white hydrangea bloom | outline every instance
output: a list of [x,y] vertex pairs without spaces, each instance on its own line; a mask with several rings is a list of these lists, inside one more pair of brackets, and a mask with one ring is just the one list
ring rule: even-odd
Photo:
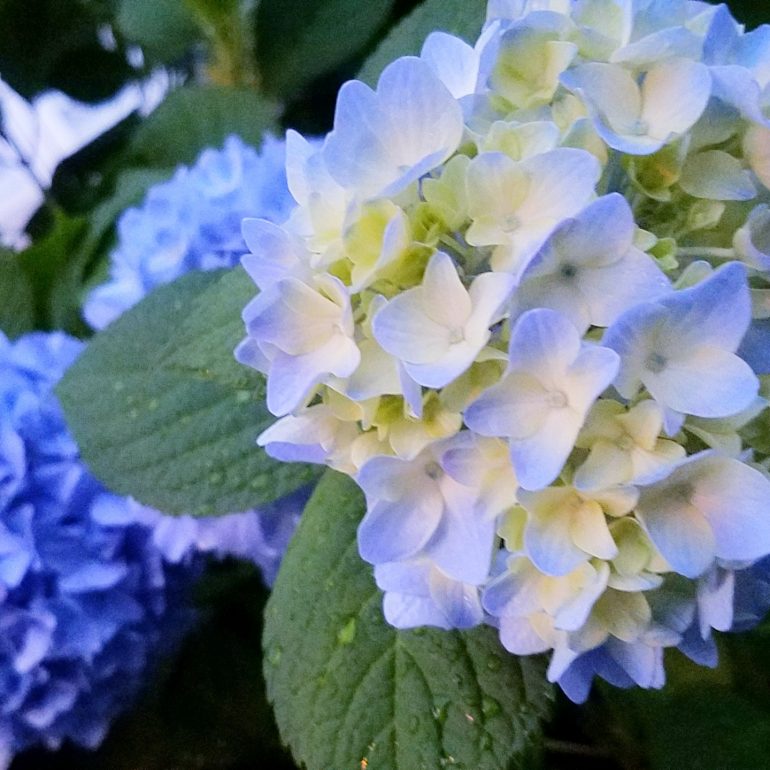
[[503,645],[515,655],[553,650],[548,674],[575,700],[585,699],[594,674],[621,686],[661,687],[664,649],[675,645],[699,662],[714,663],[713,631],[731,626],[740,599],[742,617],[759,618],[766,606],[739,598],[764,579],[762,559],[770,554],[770,457],[756,436],[767,413],[765,376],[770,375],[770,124],[765,112],[770,84],[770,27],[746,33],[724,7],[686,0],[664,3],[627,0],[491,0],[487,24],[475,44],[434,32],[417,57],[404,57],[385,69],[375,90],[355,81],[342,86],[332,131],[319,150],[289,134],[288,183],[298,205],[284,226],[247,223],[248,268],[263,291],[244,312],[248,336],[239,349],[240,359],[268,374],[268,406],[281,419],[258,439],[276,457],[325,463],[354,477],[366,494],[367,510],[358,531],[359,553],[374,566],[387,620],[402,629],[425,623],[451,629],[486,622],[498,627]]

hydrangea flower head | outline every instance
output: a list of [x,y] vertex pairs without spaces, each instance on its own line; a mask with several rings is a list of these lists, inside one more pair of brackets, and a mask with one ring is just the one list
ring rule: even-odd
[[75,443],[69,435],[52,387],[81,350],[81,343],[62,334],[30,334],[12,344],[0,333],[0,626],[3,630],[0,646],[0,764],[6,768],[15,753],[37,743],[55,749],[66,739],[90,748],[99,745],[110,724],[140,690],[149,666],[178,642],[192,619],[189,590],[200,565],[189,557],[178,564],[168,562],[153,542],[153,529],[136,521],[128,500],[116,497],[101,487],[81,463]]
[[[767,417],[770,364],[770,128],[765,115],[770,84],[770,27],[746,33],[724,7],[685,0],[663,3],[598,0],[491,0],[486,25],[474,46],[441,33],[429,36],[420,56],[400,59],[385,70],[375,91],[355,81],[342,88],[333,129],[318,149],[293,137],[286,151],[295,208],[282,226],[259,224],[244,263],[263,292],[244,311],[247,333],[237,357],[268,375],[269,406],[278,419],[257,440],[279,459],[320,462],[354,477],[366,495],[367,511],[358,528],[359,552],[373,566],[387,620],[400,628],[428,624],[451,629],[489,622],[512,654],[553,651],[547,675],[575,700],[585,699],[595,674],[619,686],[662,687],[665,648],[676,647],[706,666],[717,663],[713,633],[754,623],[770,605],[766,578],[770,541],[770,458],[758,436]],[[328,217],[319,217],[318,200],[329,200]]]

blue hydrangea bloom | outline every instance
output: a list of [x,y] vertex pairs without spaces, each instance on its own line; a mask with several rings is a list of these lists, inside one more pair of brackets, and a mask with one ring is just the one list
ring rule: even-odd
[[234,266],[247,250],[241,234],[241,222],[246,217],[258,217],[277,222],[283,222],[294,202],[287,187],[285,167],[285,142],[266,135],[259,153],[234,134],[226,140],[222,149],[205,149],[192,167],[180,166],[170,180],[151,187],[140,207],[127,209],[118,220],[118,242],[110,258],[110,281],[92,290],[83,308],[85,319],[95,329],[102,329],[156,287],[195,269],[212,269]]
[[215,517],[171,516],[130,499],[120,499],[118,505],[102,507],[99,514],[100,521],[122,523],[133,521],[151,527],[153,543],[167,561],[177,564],[189,559],[192,553],[210,554],[215,557],[234,557],[249,560],[259,566],[265,583],[271,587],[275,579],[281,560],[295,529],[311,491],[310,487],[304,487],[271,504],[244,512]]
[[37,743],[55,749],[66,739],[90,748],[100,744],[112,720],[140,689],[148,668],[158,656],[172,649],[193,619],[189,591],[201,562],[189,558],[178,564],[170,564],[153,542],[153,529],[130,518],[102,520],[102,512],[127,506],[127,501],[109,493],[85,470],[51,389],[80,351],[81,343],[62,334],[30,334],[11,344],[0,332],[0,630],[0,767],[7,767],[15,753]]
[[[240,228],[245,216],[282,223],[295,203],[286,184],[285,142],[266,135],[259,152],[232,134],[221,149],[205,149],[191,167],[181,166],[170,180],[151,187],[140,207],[127,209],[118,221],[118,241],[110,259],[110,281],[92,290],[83,307],[84,316],[94,329],[102,329],[156,287],[172,281],[190,270],[233,267],[247,250]],[[167,560],[177,563],[194,551],[247,558],[259,565],[266,583],[273,583],[281,558],[310,492],[306,489],[263,509],[214,518],[171,517],[133,501],[100,511],[104,520],[123,525],[131,520],[153,527],[153,542]]]

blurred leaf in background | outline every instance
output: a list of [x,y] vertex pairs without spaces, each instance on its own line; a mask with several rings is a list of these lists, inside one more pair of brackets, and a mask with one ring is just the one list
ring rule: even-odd
[[107,2],[95,0],[0,0],[0,76],[27,99],[46,89],[56,88],[79,100],[92,102],[105,99],[115,93],[124,82],[135,74],[119,44],[105,46],[103,34],[109,27],[111,10]]
[[470,43],[474,43],[482,27],[486,13],[486,0],[425,0],[408,15],[397,23],[380,42],[374,51],[367,59],[357,77],[374,87],[383,69],[398,57],[408,55],[419,55],[423,43],[431,32],[439,30],[458,36]]
[[195,18],[209,45],[210,51],[206,72],[207,77],[215,84],[224,85],[260,87],[260,80],[255,58],[255,14],[259,0],[184,0],[186,6]]
[[109,0],[114,14],[114,29],[122,39],[132,44],[140,46],[148,63],[169,63],[184,56],[200,39],[200,32],[191,11],[182,0]]
[[35,313],[33,287],[29,277],[23,270],[16,254],[5,250],[0,250],[0,329],[12,339],[35,328]]
[[276,96],[290,98],[318,77],[331,71],[360,52],[386,24],[393,6],[393,0],[371,0],[365,3],[358,0],[261,0],[257,13],[257,58],[265,89]]
[[191,85],[174,90],[164,101],[136,130],[129,149],[129,156],[132,162],[139,165],[172,167],[180,163],[191,164],[205,147],[220,147],[228,135],[237,134],[248,144],[259,148],[265,131],[277,132],[278,104],[265,99],[253,90],[232,87]]
[[84,218],[69,216],[59,209],[52,209],[52,223],[44,236],[34,241],[31,246],[18,255],[18,260],[33,289],[35,321],[36,328],[49,330],[62,329],[75,334],[82,333],[84,329],[80,316],[80,291],[88,256],[80,247],[89,226]]
[[719,635],[719,664],[714,670],[697,665],[675,650],[666,655],[667,682],[661,690],[617,689],[603,683],[596,688],[584,706],[562,705],[562,718],[556,733],[562,733],[569,728],[563,717],[566,713],[573,724],[579,723],[587,749],[596,751],[596,755],[620,770],[759,770],[770,766],[770,624],[766,622],[753,631]]

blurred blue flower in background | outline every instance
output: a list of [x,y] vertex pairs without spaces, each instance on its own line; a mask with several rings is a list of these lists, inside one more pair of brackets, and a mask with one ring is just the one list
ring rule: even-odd
[[310,493],[310,489],[304,487],[270,504],[241,513],[233,513],[217,517],[172,516],[143,505],[132,499],[119,499],[119,504],[111,508],[108,517],[117,523],[132,521],[151,527],[153,543],[168,562],[181,563],[194,552],[208,554],[221,558],[228,556],[248,560],[259,566],[265,583],[269,586],[273,584],[284,553],[293,534]]
[[8,765],[15,753],[38,743],[54,749],[66,739],[90,748],[100,744],[113,718],[126,707],[143,684],[149,667],[178,643],[193,618],[190,589],[202,563],[190,554],[172,565],[153,542],[153,529],[131,517],[115,515],[132,504],[105,491],[81,464],[77,447],[68,432],[52,388],[82,348],[81,343],[61,333],[32,333],[11,344],[0,332],[0,768]]
[[247,250],[241,234],[241,221],[248,216],[283,222],[294,203],[287,186],[285,167],[285,142],[266,135],[259,152],[234,135],[226,140],[222,149],[205,149],[192,167],[178,167],[171,179],[150,188],[141,206],[127,209],[118,220],[118,242],[111,255],[109,280],[91,292],[84,305],[84,317],[93,328],[102,329],[157,286],[172,281],[190,270],[201,269],[206,270],[234,266]]

